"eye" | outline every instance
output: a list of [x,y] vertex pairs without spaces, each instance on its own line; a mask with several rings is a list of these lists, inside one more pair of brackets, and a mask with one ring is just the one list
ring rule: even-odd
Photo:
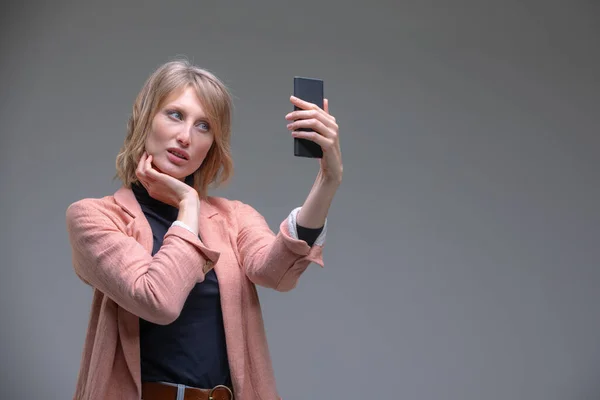
[[196,125],[200,130],[208,132],[210,129],[210,124],[204,121],[201,121]]
[[179,120],[182,120],[183,117],[181,112],[173,110],[169,110],[166,112],[169,117]]

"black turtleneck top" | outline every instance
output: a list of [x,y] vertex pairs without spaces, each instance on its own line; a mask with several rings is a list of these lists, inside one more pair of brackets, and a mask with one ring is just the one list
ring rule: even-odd
[[[218,281],[214,269],[207,273],[203,282],[196,284],[188,296],[180,315],[175,321],[167,325],[158,325],[140,318],[140,349],[142,382],[167,382],[203,388],[211,388],[217,385],[227,385],[231,387],[231,381],[227,355]],[[178,209],[152,198],[141,184],[134,184],[131,188],[151,227],[153,235],[153,255],[160,249],[165,234],[177,217]],[[297,226],[298,236],[312,246],[323,228],[311,229]],[[185,182],[191,185],[191,176]]]

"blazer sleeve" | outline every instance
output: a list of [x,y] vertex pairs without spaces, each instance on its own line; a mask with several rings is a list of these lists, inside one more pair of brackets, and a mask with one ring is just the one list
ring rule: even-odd
[[270,229],[264,217],[249,205],[236,201],[235,214],[237,222],[237,247],[243,269],[247,277],[255,284],[284,292],[292,289],[296,286],[301,275],[312,262],[324,267],[322,255],[324,241],[319,241],[311,247],[305,241],[299,240],[295,232],[295,215],[299,209],[294,210],[280,225],[277,235]]
[[137,241],[122,231],[114,221],[115,216],[92,201],[83,200],[70,205],[66,213],[67,229],[72,250],[73,265],[76,273],[84,281],[105,294],[126,310],[155,324],[169,324],[178,317],[189,293],[196,283],[203,280],[205,274],[219,258],[219,253],[206,248],[197,236],[185,229],[174,225],[167,231],[161,249],[153,256]]

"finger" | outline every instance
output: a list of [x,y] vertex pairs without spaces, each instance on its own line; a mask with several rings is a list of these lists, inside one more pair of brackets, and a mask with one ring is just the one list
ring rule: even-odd
[[306,139],[316,143],[325,151],[329,149],[333,144],[333,140],[325,137],[314,131],[294,131],[291,135],[295,138]]
[[302,109],[306,110],[313,109],[321,109],[316,104],[308,102],[297,97],[291,95],[290,100],[294,105],[295,105]]
[[[145,171],[144,165],[146,165],[143,163],[141,161],[136,170],[136,175],[138,179],[138,182],[143,185],[147,190],[149,186],[149,184],[148,177]],[[146,157],[141,157],[144,158]]]
[[146,173],[152,169],[152,163],[151,165],[152,160],[152,156],[150,155],[149,154],[145,161],[144,166],[145,171]]
[[156,180],[160,177],[160,173],[156,170],[152,164],[153,159],[153,155],[149,155],[145,163],[145,173],[148,178],[152,180]]
[[155,169],[151,167],[151,168],[146,170],[146,175],[147,179],[151,182],[155,182],[157,180],[161,177],[160,173]]
[[152,185],[153,185],[151,181],[148,177],[149,176],[145,175],[143,174],[144,173],[136,175],[138,176],[138,183],[140,183],[147,191],[151,190]]
[[292,123],[288,124],[288,130],[297,130],[301,128],[307,128],[312,130],[323,136],[331,139],[335,139],[337,137],[337,133],[333,130],[329,128],[320,121],[316,119],[310,119],[306,120],[299,120]]
[[295,120],[310,119],[318,119],[327,126],[331,128],[337,129],[337,126],[335,122],[335,118],[332,116],[319,109],[315,110],[300,110],[291,112],[286,115],[286,120],[297,121]]
[[145,157],[146,159],[147,153],[145,152],[143,152],[138,162],[138,168],[140,168],[143,164],[145,161]]
[[139,166],[137,170],[136,169],[136,174],[141,182],[143,182],[144,186],[148,187],[153,181],[155,181],[156,177],[153,173],[153,169],[151,164],[152,160],[152,156],[145,153],[141,159]]
[[324,108],[325,113],[329,114],[329,105],[328,100],[326,97],[324,100],[324,105],[323,110]]
[[143,152],[138,163],[136,170],[136,175],[139,179],[139,177],[144,175],[144,165],[146,158],[146,152]]

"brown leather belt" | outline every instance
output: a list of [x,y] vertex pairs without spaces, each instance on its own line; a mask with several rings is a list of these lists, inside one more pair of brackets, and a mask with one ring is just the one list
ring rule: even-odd
[[[233,395],[231,389],[226,386],[220,385],[210,389],[204,389],[189,387],[185,387],[184,396],[184,400],[233,400]],[[177,386],[169,385],[157,382],[142,382],[142,400],[177,400],[178,389]]]

